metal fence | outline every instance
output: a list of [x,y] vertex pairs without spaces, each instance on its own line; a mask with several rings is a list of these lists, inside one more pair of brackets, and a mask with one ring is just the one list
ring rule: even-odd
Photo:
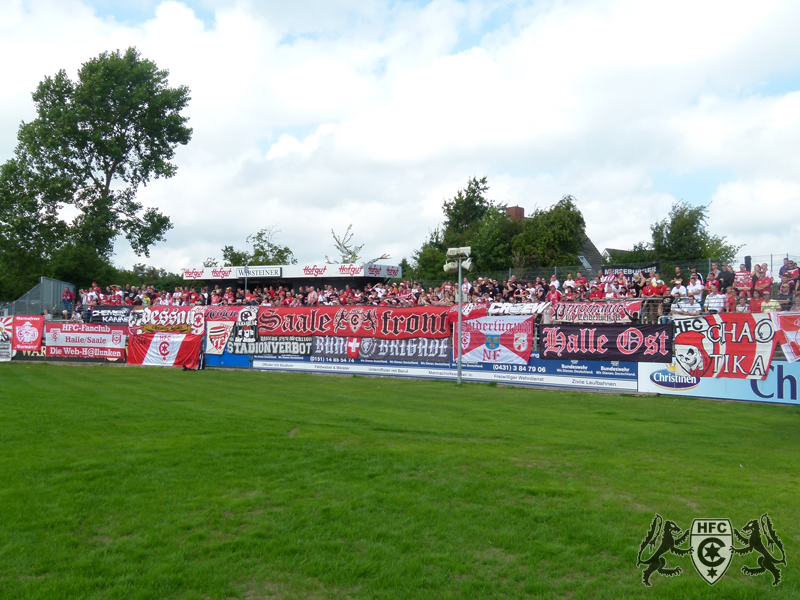
[[61,296],[65,287],[69,288],[75,295],[76,289],[73,284],[41,276],[40,283],[14,302],[0,304],[0,316],[27,315],[41,315],[45,308],[53,315],[58,316],[63,309]]

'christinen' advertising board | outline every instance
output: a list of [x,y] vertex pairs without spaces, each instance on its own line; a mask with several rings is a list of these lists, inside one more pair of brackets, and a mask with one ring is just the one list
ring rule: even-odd
[[699,377],[684,373],[676,363],[643,363],[638,365],[638,390],[642,392],[691,397],[776,403],[799,404],[798,395],[798,384],[800,384],[800,362],[791,363],[786,361],[773,360],[768,368],[767,376],[763,379]]

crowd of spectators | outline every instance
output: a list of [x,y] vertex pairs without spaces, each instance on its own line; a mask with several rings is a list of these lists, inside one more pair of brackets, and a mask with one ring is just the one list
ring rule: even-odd
[[75,299],[65,292],[63,318],[77,321],[88,320],[93,307],[98,305],[143,306],[249,305],[286,307],[360,305],[385,306],[448,306],[457,302],[459,289],[465,302],[481,303],[486,302],[524,303],[533,302],[587,302],[620,300],[637,298],[650,299],[661,317],[723,312],[773,312],[800,309],[800,270],[797,264],[787,258],[775,277],[765,264],[756,264],[750,272],[743,263],[736,271],[731,265],[712,263],[710,272],[704,275],[692,266],[686,274],[678,266],[667,281],[656,272],[639,272],[631,276],[599,270],[596,276],[587,279],[581,272],[569,273],[561,280],[556,274],[519,281],[514,275],[504,280],[478,277],[470,281],[466,276],[459,286],[449,280],[427,289],[418,282],[383,283],[367,284],[361,289],[347,285],[342,289],[330,285],[289,287],[279,286],[256,286],[252,289],[235,289],[231,287],[177,287],[172,291],[147,287],[109,285],[102,288],[94,282],[90,288],[81,289]]

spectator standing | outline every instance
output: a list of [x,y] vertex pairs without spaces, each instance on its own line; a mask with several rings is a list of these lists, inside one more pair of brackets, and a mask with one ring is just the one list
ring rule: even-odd
[[761,306],[761,312],[766,313],[779,312],[781,309],[779,302],[771,298],[771,295],[769,291],[765,291],[762,296],[763,300]]
[[686,286],[687,294],[694,297],[698,305],[702,303],[703,292],[704,290],[703,283],[698,279],[698,275],[695,273],[693,273],[690,278],[689,284]]
[[712,262],[711,266],[711,270],[706,278],[706,280],[710,279],[710,276],[713,275],[715,279],[718,279],[721,272],[718,268],[718,266],[716,262]]
[[710,291],[705,300],[705,308],[707,312],[713,314],[725,312],[726,299],[725,295],[719,293],[717,286],[714,284],[710,284]]
[[721,292],[726,293],[729,287],[733,286],[735,276],[731,267],[723,262],[721,271],[718,277]]
[[701,274],[697,272],[697,270],[696,266],[690,266],[690,272],[689,277],[696,276],[701,285],[705,284],[703,278]]
[[67,312],[68,315],[71,315],[73,306],[73,302],[75,297],[73,292],[68,288],[70,287],[65,287],[62,293],[63,310]]
[[744,264],[741,264],[739,269],[736,273],[734,279],[734,286],[738,293],[744,293],[748,296],[752,296],[752,276]]

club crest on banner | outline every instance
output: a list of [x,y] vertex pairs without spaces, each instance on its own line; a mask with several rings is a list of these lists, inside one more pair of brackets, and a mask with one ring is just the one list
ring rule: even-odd
[[489,350],[494,350],[500,347],[500,335],[485,335],[485,345]]
[[691,556],[693,564],[698,573],[708,584],[713,585],[721,579],[730,565],[732,556],[731,548],[733,544],[733,528],[729,519],[693,519],[690,538]]
[[526,334],[522,333],[516,333],[514,338],[514,342],[513,342],[515,350],[519,352],[522,352],[526,350],[528,346],[527,338]]

